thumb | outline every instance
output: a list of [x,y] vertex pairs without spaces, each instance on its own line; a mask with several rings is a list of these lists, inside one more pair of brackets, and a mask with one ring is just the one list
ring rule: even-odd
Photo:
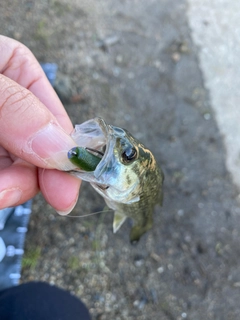
[[67,157],[67,152],[76,145],[72,138],[62,128],[58,123],[56,119],[50,111],[28,90],[22,87],[7,77],[0,75],[0,145],[4,147],[9,152],[39,167],[51,169],[54,168],[61,170],[69,170],[73,168]]

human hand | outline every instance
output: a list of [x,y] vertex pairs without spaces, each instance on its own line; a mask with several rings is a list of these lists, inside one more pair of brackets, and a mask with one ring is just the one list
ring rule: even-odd
[[80,181],[67,173],[59,170],[70,170],[72,166],[67,157],[67,152],[76,145],[69,135],[73,128],[70,119],[52,87],[48,81],[42,69],[33,55],[24,45],[10,38],[0,36],[0,209],[21,204],[36,195],[40,189],[48,203],[60,213],[65,214],[69,213],[76,204],[80,185]]

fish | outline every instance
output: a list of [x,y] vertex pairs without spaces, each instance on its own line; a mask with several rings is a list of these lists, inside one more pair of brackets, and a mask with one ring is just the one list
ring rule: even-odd
[[151,151],[144,146],[139,140],[135,138],[126,130],[106,123],[104,119],[97,117],[75,126],[71,136],[78,146],[68,151],[68,159],[77,167],[69,172],[75,176],[85,181],[89,182],[92,186],[104,199],[108,208],[114,210],[113,227],[113,232],[116,233],[128,217],[134,222],[130,232],[130,243],[138,242],[142,235],[152,228],[153,224],[153,211],[156,204],[162,205],[163,199],[163,186],[164,176],[162,171]]

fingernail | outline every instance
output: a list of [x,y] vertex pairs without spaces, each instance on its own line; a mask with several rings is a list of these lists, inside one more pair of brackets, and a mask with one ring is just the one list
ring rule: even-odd
[[39,157],[44,160],[48,167],[49,168],[55,168],[61,170],[70,170],[74,168],[74,167],[69,160],[67,156],[68,151],[72,148],[76,146],[76,144],[70,136],[59,126],[53,123],[49,123],[46,127],[39,131],[30,139],[29,144],[33,152]]
[[69,209],[64,210],[66,211],[62,211],[56,210],[56,212],[60,215],[64,216],[69,214],[74,208],[78,200],[78,196],[77,198],[73,204],[73,205],[70,206]]
[[16,188],[11,188],[13,189],[8,189],[0,192],[0,209],[1,209],[13,206],[19,202],[21,198],[22,195],[22,191],[20,189]]

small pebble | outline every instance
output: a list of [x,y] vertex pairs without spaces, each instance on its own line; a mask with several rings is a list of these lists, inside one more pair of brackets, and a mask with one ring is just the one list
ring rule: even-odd
[[158,273],[162,274],[164,271],[164,267],[160,267],[157,269]]

